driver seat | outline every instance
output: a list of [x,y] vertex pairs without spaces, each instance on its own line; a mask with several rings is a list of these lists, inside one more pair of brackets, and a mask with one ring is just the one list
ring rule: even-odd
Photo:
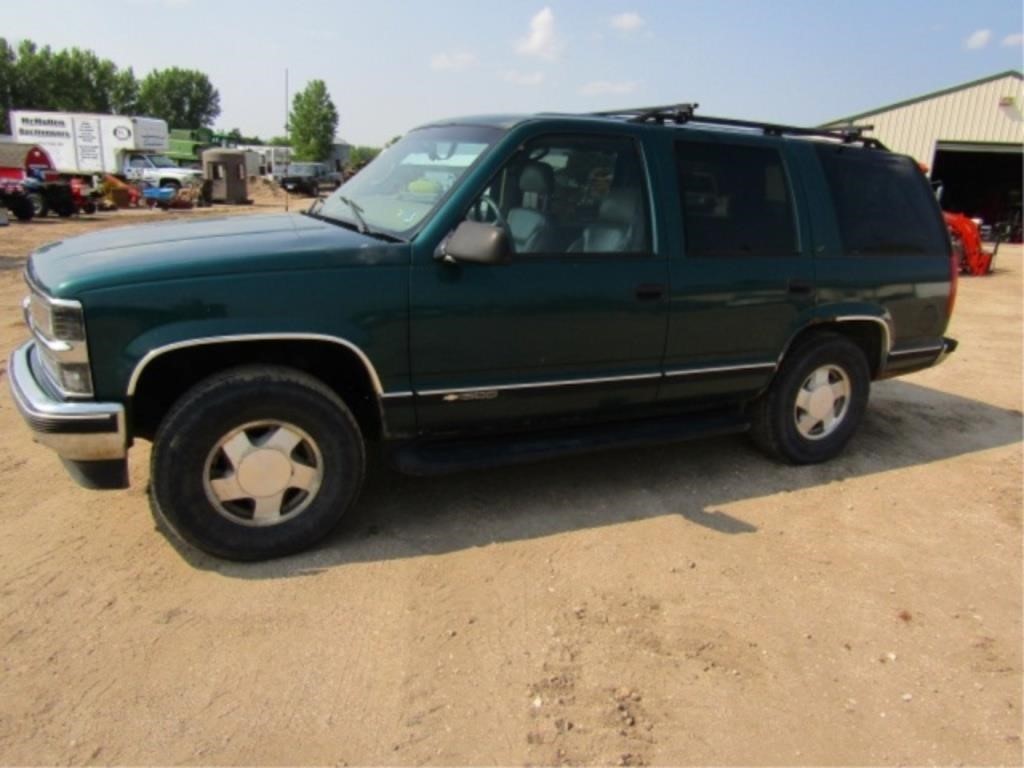
[[[551,220],[545,210],[554,185],[554,176],[552,168],[546,164],[533,161],[525,164],[519,176],[518,183],[522,198],[522,206],[509,209],[506,220],[517,253],[531,253],[542,252],[547,248],[551,230]],[[534,207],[526,207],[528,202]]]

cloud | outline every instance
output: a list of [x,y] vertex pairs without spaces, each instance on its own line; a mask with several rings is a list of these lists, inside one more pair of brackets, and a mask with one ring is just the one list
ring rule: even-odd
[[636,30],[645,25],[645,20],[638,14],[634,12],[624,12],[611,17],[609,22],[611,27],[618,30],[627,32]]
[[583,85],[579,90],[582,95],[626,94],[631,93],[636,90],[639,85],[638,81],[609,81],[599,80],[589,82]]
[[468,52],[452,52],[454,53],[441,52],[431,56],[430,64],[431,69],[438,71],[462,71],[471,67],[476,64],[478,60],[476,55]]
[[517,52],[526,56],[533,56],[544,59],[551,60],[556,59],[563,49],[564,45],[556,33],[554,14],[550,7],[545,7],[530,19],[530,30],[527,36],[519,40],[516,45]]
[[991,29],[980,29],[968,36],[964,42],[964,47],[969,50],[980,49],[987,46],[992,36]]
[[545,79],[545,72],[539,71],[525,73],[514,70],[503,72],[502,76],[505,81],[516,85],[525,86],[536,86],[542,84]]
[[1001,45],[1005,47],[1024,46],[1024,34],[1016,33],[1018,34],[1010,34],[1003,38]]

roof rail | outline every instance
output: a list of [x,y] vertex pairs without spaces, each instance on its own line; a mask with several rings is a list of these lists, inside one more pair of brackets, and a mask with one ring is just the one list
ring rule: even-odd
[[683,103],[674,105],[632,108],[589,113],[596,116],[620,118],[639,123],[655,123],[662,125],[668,122],[678,125],[693,123],[761,131],[764,135],[777,136],[802,136],[828,138],[845,143],[859,143],[867,147],[883,150],[887,148],[877,139],[865,137],[864,133],[873,129],[872,125],[851,125],[832,128],[807,128],[780,124],[715,117],[695,114],[700,104],[694,103]]

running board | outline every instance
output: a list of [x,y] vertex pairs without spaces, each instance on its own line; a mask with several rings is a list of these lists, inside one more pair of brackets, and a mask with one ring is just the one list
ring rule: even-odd
[[675,442],[707,437],[740,433],[749,430],[750,422],[746,414],[731,411],[726,413],[700,414],[569,428],[539,432],[446,440],[418,441],[400,444],[388,450],[388,458],[400,472],[412,475],[433,475],[539,461],[554,457],[581,454],[604,450]]

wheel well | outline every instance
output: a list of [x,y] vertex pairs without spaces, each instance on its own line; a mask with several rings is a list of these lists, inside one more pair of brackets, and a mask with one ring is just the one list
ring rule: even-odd
[[851,320],[849,321],[830,321],[813,325],[802,330],[793,338],[788,346],[784,355],[805,339],[816,334],[826,332],[844,336],[853,342],[863,351],[870,370],[872,379],[876,377],[880,371],[883,349],[883,332],[879,322],[868,320]]
[[196,346],[170,351],[157,357],[146,366],[138,380],[129,408],[128,425],[131,436],[152,439],[162,419],[177,399],[198,382],[218,372],[242,365],[262,364],[287,366],[308,373],[322,381],[339,395],[352,411],[365,437],[369,439],[379,439],[383,429],[380,405],[370,374],[358,356],[347,348],[330,342],[303,340],[229,342]]

